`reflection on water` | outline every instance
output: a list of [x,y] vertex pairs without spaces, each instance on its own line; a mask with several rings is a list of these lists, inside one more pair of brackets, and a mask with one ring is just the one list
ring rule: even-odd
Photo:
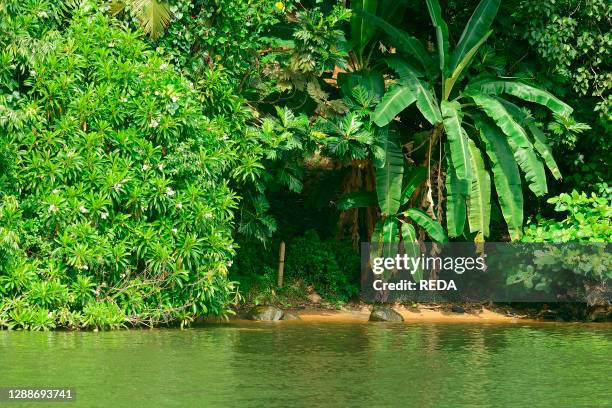
[[69,406],[103,407],[223,407],[230,406],[253,407],[343,407],[612,407],[612,328],[608,325],[552,325],[366,324],[299,324],[234,323],[187,330],[118,331],[114,332],[52,332],[48,333],[0,332],[0,386],[72,386],[77,388],[77,404]]

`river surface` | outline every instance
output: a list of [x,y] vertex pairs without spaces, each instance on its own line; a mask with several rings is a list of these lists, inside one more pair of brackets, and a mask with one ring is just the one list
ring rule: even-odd
[[289,322],[285,323],[241,323],[217,324],[180,331],[168,329],[103,332],[0,332],[0,387],[76,387],[76,403],[30,404],[0,403],[0,407],[32,406],[103,407],[489,407],[612,407],[612,326],[571,324],[511,325],[457,324],[321,324]]

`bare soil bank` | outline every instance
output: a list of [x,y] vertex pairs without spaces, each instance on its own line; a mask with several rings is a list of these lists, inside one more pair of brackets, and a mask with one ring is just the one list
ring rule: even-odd
[[[480,306],[442,304],[444,305],[416,305],[412,307],[401,305],[388,305],[403,316],[406,323],[417,322],[480,323],[504,323],[535,322],[526,315],[520,315],[508,310],[500,308],[488,308]],[[361,303],[350,303],[339,308],[324,304],[303,304],[298,307],[284,308],[284,311],[299,317],[299,321],[317,323],[364,323],[369,321],[372,305]],[[236,315],[229,320],[242,320],[247,319],[249,308],[243,307],[236,311]],[[205,319],[209,321],[218,319]]]
[[[547,322],[580,322],[584,323],[599,322],[612,322],[612,305],[590,307],[578,304],[553,304],[549,305],[541,304],[478,304],[468,303],[458,304],[442,303],[440,304],[418,304],[411,306],[398,304],[389,306],[402,315],[405,322],[483,323],[524,323]],[[303,303],[298,305],[279,307],[291,315],[298,316],[300,321],[321,323],[328,322],[343,323],[357,323],[369,321],[372,305],[364,303],[348,303],[341,307],[337,307],[326,303]],[[244,305],[236,311],[236,315],[229,319],[233,320],[241,320],[245,319],[251,307]]]
[[[467,311],[463,313],[458,313],[441,309],[425,306],[421,306],[417,308],[410,308],[403,306],[395,306],[393,309],[400,313],[406,322],[437,322],[478,323],[514,323],[528,321],[532,320],[525,317],[507,315],[500,312],[487,309],[483,309],[478,311]],[[293,313],[298,315],[303,321],[310,322],[367,322],[370,316],[371,308],[369,305],[347,307],[340,310],[327,310],[319,308],[306,308],[302,310],[294,310]]]

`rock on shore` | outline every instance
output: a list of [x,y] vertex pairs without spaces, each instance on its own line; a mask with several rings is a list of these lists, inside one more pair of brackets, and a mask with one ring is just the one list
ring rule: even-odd
[[282,310],[273,306],[268,306],[260,305],[252,308],[247,314],[246,318],[250,320],[263,321],[276,321],[281,320],[284,314]]
[[284,312],[283,316],[281,320],[288,321],[292,321],[301,320],[300,316],[294,313],[288,312]]
[[387,322],[397,322],[404,321],[402,315],[397,312],[390,307],[386,306],[374,306],[371,312],[369,319],[370,321]]

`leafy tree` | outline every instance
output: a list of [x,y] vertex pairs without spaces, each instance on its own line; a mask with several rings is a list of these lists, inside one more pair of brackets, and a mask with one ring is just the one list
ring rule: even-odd
[[612,120],[610,112],[612,100],[612,79],[610,75],[610,62],[612,58],[612,34],[609,29],[612,12],[612,4],[602,0],[589,0],[580,5],[570,1],[533,1],[527,0],[522,2],[515,18],[521,18],[527,26],[524,35],[540,57],[550,65],[550,71],[562,77],[566,83],[578,94],[584,96],[591,96],[598,99],[594,110],[608,121]]
[[297,11],[294,1],[279,2],[223,1],[212,0],[199,2],[179,1],[172,4],[173,22],[154,44],[168,53],[176,66],[191,79],[200,95],[200,103],[205,114],[213,119],[221,130],[228,149],[232,152],[236,165],[228,175],[232,187],[242,198],[237,219],[239,233],[266,243],[277,230],[277,223],[270,213],[269,195],[282,188],[297,193],[301,192],[304,160],[314,152],[314,142],[310,136],[308,118],[303,114],[296,114],[282,105],[290,105],[294,98],[289,92],[305,92],[307,82],[327,67],[334,66],[333,62],[340,51],[330,52],[329,47],[337,40],[340,11],[326,17],[317,7]]
[[[597,191],[597,184],[611,180],[610,168],[606,165],[612,133],[610,111],[612,81],[610,75],[612,40],[610,25],[611,6],[608,1],[592,0],[579,2],[565,1],[542,1],[522,0],[506,4],[507,16],[500,28],[499,46],[508,62],[514,66],[515,75],[535,78],[549,89],[553,89],[576,109],[574,115],[578,121],[589,123],[580,136],[566,130],[564,124],[551,123],[549,132],[551,143],[559,156],[565,159],[559,163],[565,175],[564,190],[575,189]],[[534,116],[538,117],[539,112],[533,110]]]

